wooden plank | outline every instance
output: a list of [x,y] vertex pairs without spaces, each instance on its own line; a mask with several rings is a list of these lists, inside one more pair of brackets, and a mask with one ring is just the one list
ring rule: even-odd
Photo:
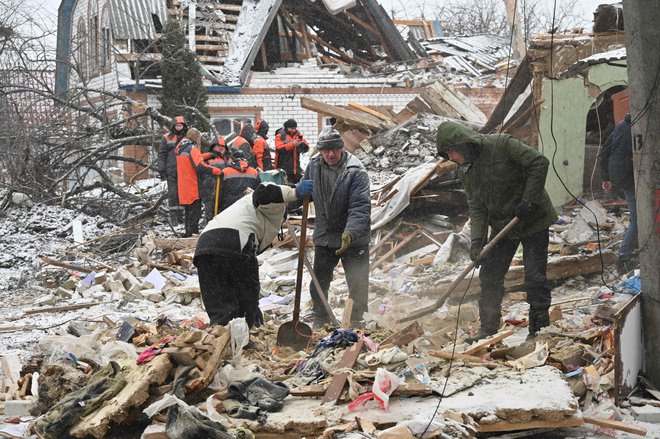
[[488,362],[481,357],[459,353],[454,353],[452,356],[452,352],[440,351],[429,351],[428,354],[435,357],[449,360],[452,359],[458,359],[471,362],[478,363],[483,363]]
[[607,419],[599,418],[587,417],[583,417],[583,422],[606,428],[609,428],[626,432],[642,436],[646,435],[647,431],[646,429],[632,425],[619,421]]
[[381,113],[369,107],[356,102],[349,102],[348,105],[361,111],[365,112],[385,121],[390,121],[391,117]]
[[303,108],[328,116],[333,116],[358,127],[365,128],[375,131],[380,131],[380,121],[376,118],[370,115],[360,114],[310,98],[306,97],[301,97],[300,103]]
[[198,237],[190,237],[188,238],[157,238],[153,241],[156,248],[161,250],[166,253],[173,250],[184,250],[195,249],[198,241]]
[[350,327],[350,321],[352,312],[353,304],[353,299],[350,298],[346,300],[343,315],[342,314],[341,328],[345,329],[349,329]]
[[92,307],[101,304],[105,302],[93,302],[91,303],[81,304],[62,306],[52,307],[36,308],[25,310],[24,309],[23,314],[28,315],[40,313],[57,312],[63,312],[70,311]]
[[89,273],[96,270],[91,267],[84,267],[61,261],[45,256],[41,260],[46,264],[53,265],[58,267],[65,268],[70,270],[77,271],[85,273]]
[[370,253],[370,257],[374,255],[380,248],[385,243],[389,241],[389,240],[400,227],[402,223],[399,221],[382,239],[371,248]]
[[391,249],[371,264],[370,272],[387,260],[390,256],[395,254],[399,250],[411,241],[418,236],[418,232],[419,231],[415,230],[403,239],[396,245]]
[[456,168],[456,163],[442,159],[440,159],[432,169],[414,186],[410,193],[411,196],[417,194],[420,190],[424,188],[433,177],[445,175]]
[[500,100],[492,112],[488,120],[480,132],[485,133],[491,132],[496,127],[502,125],[504,119],[509,112],[514,103],[520,94],[525,90],[532,79],[532,73],[530,63],[530,56],[526,55],[521,62]]
[[460,118],[470,122],[481,124],[485,124],[487,120],[486,116],[464,95],[457,90],[449,87],[438,81],[427,87],[421,95],[428,103],[427,96],[432,99],[440,106],[443,101],[458,114]]
[[418,322],[414,321],[402,329],[387,337],[380,345],[383,346],[391,344],[402,347],[410,343],[420,337],[424,334],[422,328]]
[[[336,403],[339,399],[348,379],[348,374],[342,373],[335,376],[331,382],[322,400],[323,404],[329,402]],[[342,358],[337,366],[338,369],[349,368],[353,367],[362,349],[364,342],[362,338],[358,342],[344,352]]]
[[467,355],[471,355],[484,349],[514,334],[516,331],[510,330],[499,333],[493,337],[479,342],[464,352],[463,354]]
[[550,429],[560,428],[575,427],[583,425],[583,420],[575,416],[558,421],[534,421],[518,423],[506,422],[499,422],[491,424],[478,424],[477,427],[478,431],[483,433],[490,432],[515,431],[520,430],[528,430],[544,428],[552,428]]
[[211,357],[207,363],[206,368],[203,370],[201,380],[203,387],[209,386],[208,385],[215,374],[219,369],[220,364],[223,351],[225,347],[229,341],[230,337],[230,331],[226,330],[221,336],[220,338],[213,343],[214,347],[213,353]]

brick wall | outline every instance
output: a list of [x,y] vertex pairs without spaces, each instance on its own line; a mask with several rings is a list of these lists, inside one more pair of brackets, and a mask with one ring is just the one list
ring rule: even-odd
[[488,117],[489,117],[497,104],[500,100],[504,92],[504,88],[492,87],[477,88],[463,87],[459,87],[458,90],[465,95]]

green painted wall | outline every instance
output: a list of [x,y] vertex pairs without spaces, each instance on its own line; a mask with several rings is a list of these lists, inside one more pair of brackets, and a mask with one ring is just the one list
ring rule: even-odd
[[[539,113],[539,149],[551,162],[546,183],[546,188],[555,206],[559,206],[573,199],[563,186],[557,174],[573,195],[580,197],[583,187],[586,117],[590,108],[599,94],[614,86],[621,85],[627,86],[627,69],[613,66],[603,63],[591,67],[588,72],[588,81],[581,77],[556,80],[544,79],[542,86],[542,102]],[[587,81],[598,87],[594,96],[590,95]],[[616,62],[616,64],[625,64],[625,60]]]

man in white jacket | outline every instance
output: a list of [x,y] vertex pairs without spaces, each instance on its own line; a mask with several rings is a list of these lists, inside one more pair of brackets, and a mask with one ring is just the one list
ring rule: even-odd
[[198,240],[193,263],[197,266],[202,299],[211,323],[225,325],[234,318],[244,317],[249,327],[262,325],[263,317],[258,305],[260,288],[257,255],[266,249],[277,235],[288,203],[296,199],[296,189],[268,183],[261,183],[252,194],[245,196],[213,218],[203,230]]

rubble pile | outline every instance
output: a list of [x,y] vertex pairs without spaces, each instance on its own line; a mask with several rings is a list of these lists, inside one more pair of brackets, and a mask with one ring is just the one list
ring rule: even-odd
[[[41,437],[114,437],[119,432],[133,432],[135,437],[204,437],[237,438],[276,435],[347,438],[357,432],[375,437],[419,437],[424,431],[438,437],[467,438],[494,431],[566,427],[590,430],[585,423],[643,433],[648,424],[638,424],[613,403],[623,391],[615,378],[622,364],[614,342],[620,335],[620,311],[639,301],[634,289],[623,289],[615,276],[605,274],[608,287],[596,282],[598,268],[567,271],[566,266],[588,266],[600,255],[589,243],[566,243],[567,229],[581,217],[592,227],[579,207],[564,214],[553,239],[549,269],[559,279],[570,278],[553,294],[552,325],[543,330],[535,343],[526,343],[528,311],[517,288],[522,273],[513,266],[499,334],[468,346],[463,340],[479,327],[475,304],[458,305],[452,298],[434,313],[411,323],[398,323],[411,310],[425,306],[451,278],[452,266],[467,261],[467,247],[463,245],[459,227],[446,220],[441,225],[420,222],[399,227],[375,244],[367,327],[360,331],[330,327],[315,332],[304,352],[276,346],[277,328],[290,317],[296,257],[289,239],[279,242],[259,257],[265,325],[250,331],[242,318],[225,326],[210,326],[201,305],[196,274],[191,262],[196,238],[159,238],[149,232],[140,239],[128,264],[83,260],[62,262],[51,257],[43,268],[62,283],[47,286],[34,302],[3,312],[1,363],[2,379],[0,416],[15,423],[0,424],[0,432],[22,436],[30,429]],[[341,271],[331,286],[330,304],[341,322],[347,291]],[[603,224],[610,224],[601,242],[610,242],[621,233],[618,219],[606,212]],[[414,233],[405,246],[389,245]],[[439,394],[444,396],[437,415],[433,416]],[[462,291],[473,294],[476,288],[467,284]],[[604,261],[611,263],[611,253],[603,251]],[[647,395],[640,395],[637,404],[646,404]],[[440,253],[444,262],[433,264]],[[442,251],[443,243],[455,241]],[[55,277],[54,270],[68,275]]]
[[391,129],[380,132],[360,144],[361,149],[355,153],[369,170],[391,170],[394,174],[399,175],[406,173],[409,169],[422,163],[436,161],[435,140],[435,133],[438,126],[449,118],[430,114],[419,114],[407,121]]

